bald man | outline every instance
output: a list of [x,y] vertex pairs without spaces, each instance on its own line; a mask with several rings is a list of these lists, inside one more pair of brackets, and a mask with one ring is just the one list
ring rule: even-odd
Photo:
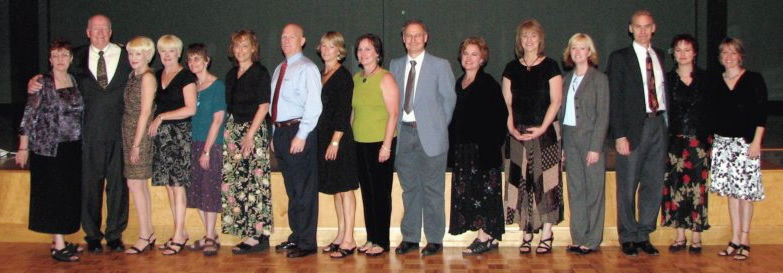
[[318,209],[316,142],[314,131],[322,109],[321,96],[321,77],[318,67],[309,59],[302,54],[302,49],[306,41],[302,27],[295,24],[288,24],[283,29],[281,36],[281,47],[286,59],[276,67],[272,78],[270,114],[274,125],[273,140],[273,147],[278,164],[281,169],[288,198],[288,207],[289,223],[292,233],[287,240],[276,247],[276,251],[287,251],[287,258],[297,258],[315,254],[317,249],[316,236]]

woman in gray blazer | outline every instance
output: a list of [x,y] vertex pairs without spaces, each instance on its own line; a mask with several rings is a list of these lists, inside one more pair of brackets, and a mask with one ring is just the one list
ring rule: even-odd
[[563,106],[557,115],[562,123],[562,136],[566,165],[569,207],[571,213],[570,228],[572,239],[572,245],[568,246],[568,251],[581,254],[589,254],[601,245],[604,222],[605,158],[603,146],[608,127],[609,115],[609,90],[607,76],[595,68],[598,63],[598,54],[591,37],[586,34],[578,33],[571,37],[563,55],[565,65],[575,68],[563,76]]

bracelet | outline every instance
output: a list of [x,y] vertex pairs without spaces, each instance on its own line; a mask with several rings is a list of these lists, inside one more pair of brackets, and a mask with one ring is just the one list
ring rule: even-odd
[[332,141],[331,144],[331,146],[337,147],[339,146],[339,142],[337,141]]
[[22,149],[18,149],[17,151],[28,151],[28,149],[26,148]]
[[133,145],[132,148],[140,148],[140,145]]
[[209,156],[209,151],[204,151],[203,154],[207,156]]
[[381,146],[381,149],[386,151],[391,152],[391,149],[386,147],[387,146]]

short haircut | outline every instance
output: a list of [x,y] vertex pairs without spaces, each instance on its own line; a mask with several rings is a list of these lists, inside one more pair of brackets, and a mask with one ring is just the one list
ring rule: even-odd
[[529,19],[521,22],[518,26],[516,32],[515,51],[518,57],[524,57],[524,49],[522,45],[522,36],[523,32],[533,31],[537,33],[539,38],[539,42],[537,56],[544,56],[545,44],[545,33],[542,25],[535,19]]
[[674,36],[671,42],[670,47],[670,52],[673,59],[675,59],[675,65],[677,65],[676,58],[674,55],[676,46],[681,42],[684,42],[691,45],[692,48],[694,53],[698,53],[698,43],[696,39],[692,35],[683,33],[684,34],[678,34]]
[[139,51],[143,53],[148,53],[147,62],[149,63],[155,55],[155,44],[150,38],[143,36],[137,36],[128,41],[126,47],[127,51]]
[[655,22],[652,13],[648,10],[644,9],[640,9],[636,11],[635,11],[630,18],[629,23],[630,26],[633,22],[633,19],[637,17],[638,16],[646,16],[650,17],[653,23]]
[[468,37],[460,43],[458,55],[458,59],[461,61],[462,52],[466,49],[468,45],[473,45],[478,46],[481,57],[483,60],[482,66],[486,64],[488,60],[489,56],[489,49],[487,43],[485,39],[481,37]]
[[106,19],[108,23],[109,29],[113,28],[112,27],[111,21],[109,17],[103,14],[99,13],[93,15],[88,18],[87,26],[89,29],[90,25],[90,24],[94,18],[101,17],[107,18]]
[[210,60],[210,56],[206,45],[202,43],[193,43],[188,46],[187,51],[187,53],[186,51],[187,56],[195,55],[200,56],[205,59],[205,61],[209,62]]
[[[358,54],[359,43],[363,40],[368,40],[372,44],[374,49],[378,55],[377,63],[379,66],[382,64],[384,57],[383,45],[381,39],[376,35],[372,33],[366,33],[357,38],[355,43],[355,47],[354,56],[358,58]],[[361,67],[363,66],[360,64],[358,65]]]
[[175,49],[180,56],[183,48],[183,43],[181,39],[174,35],[170,34],[165,34],[158,39],[157,44],[157,50],[162,51],[168,49]]
[[740,56],[740,65],[741,65],[745,55],[745,49],[744,44],[739,38],[725,37],[721,42],[719,46],[719,51],[721,52],[728,47],[735,50]]
[[[345,43],[344,36],[340,32],[334,31],[328,31],[321,37],[321,41],[331,45],[338,49],[338,56],[337,58],[339,62],[345,59],[346,53],[347,51],[345,47]],[[317,53],[321,53],[320,45],[316,49]]]
[[405,29],[409,26],[415,24],[420,25],[426,34],[430,33],[429,32],[428,28],[424,23],[422,20],[418,19],[409,19],[411,20],[407,20],[403,25],[401,29],[401,35],[405,36],[404,35]]
[[59,38],[55,39],[51,42],[49,47],[49,51],[64,50],[68,51],[71,56],[72,54],[72,44],[67,40],[63,38]]
[[589,48],[590,54],[588,58],[588,64],[597,67],[599,62],[599,57],[598,52],[592,39],[588,34],[581,33],[577,33],[572,35],[568,42],[567,46],[564,50],[563,55],[564,65],[568,67],[574,67],[575,65],[570,53],[570,49],[573,45],[578,43],[585,44]]
[[230,37],[230,41],[228,53],[229,58],[236,62],[236,60],[233,51],[235,44],[240,42],[245,39],[249,41],[251,46],[254,50],[251,59],[253,61],[259,61],[260,57],[259,52],[259,41],[257,36],[255,32],[251,30],[247,29],[240,29],[233,32]]

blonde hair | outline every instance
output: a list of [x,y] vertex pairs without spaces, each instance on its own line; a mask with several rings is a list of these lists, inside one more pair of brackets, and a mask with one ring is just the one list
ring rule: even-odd
[[740,58],[740,60],[739,65],[742,66],[744,60],[745,54],[745,48],[744,44],[740,39],[736,38],[727,37],[720,43],[719,47],[719,51],[722,53],[723,50],[729,48],[733,49],[739,54]]
[[126,49],[128,51],[138,51],[144,53],[148,55],[147,60],[148,64],[151,61],[155,54],[155,45],[153,41],[149,38],[144,36],[137,36],[127,42]]
[[585,45],[589,48],[590,54],[588,58],[588,64],[597,67],[599,60],[598,52],[592,39],[589,35],[582,33],[576,33],[569,39],[568,44],[563,53],[563,58],[565,66],[570,67],[576,66],[571,56],[570,52],[570,48],[574,45],[580,43]]
[[[320,41],[328,44],[337,48],[338,50],[338,58],[337,56],[338,61],[344,60],[347,51],[345,47],[345,43],[344,36],[340,32],[334,31],[328,31],[322,36]],[[320,45],[315,49],[319,55],[321,52]]]
[[529,19],[521,22],[518,26],[516,32],[515,51],[518,57],[524,57],[524,49],[522,46],[522,36],[523,32],[532,31],[536,32],[539,38],[539,42],[537,56],[544,56],[545,42],[545,33],[542,25],[535,19]]
[[160,37],[157,42],[157,50],[162,51],[166,49],[175,49],[180,57],[183,49],[183,43],[181,39],[174,35],[167,34]]

